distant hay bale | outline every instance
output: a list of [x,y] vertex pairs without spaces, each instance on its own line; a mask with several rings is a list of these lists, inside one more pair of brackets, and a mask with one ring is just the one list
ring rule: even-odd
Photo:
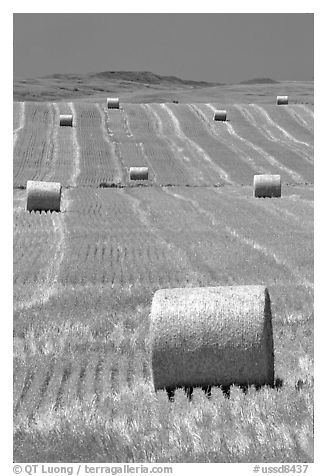
[[277,105],[287,105],[288,103],[288,96],[277,96]]
[[27,202],[26,209],[31,212],[32,211],[53,211],[60,212],[61,192],[61,184],[54,182],[31,181],[27,181],[26,192],[27,190]]
[[222,286],[217,287],[161,289],[155,293],[152,303],[150,322],[150,335],[153,377],[155,390],[164,389],[170,390],[179,387],[206,387],[214,385],[274,385],[274,363],[273,338],[269,291],[263,286]]
[[253,185],[254,193],[254,197],[260,198],[264,198],[281,197],[281,175],[276,175],[263,174],[259,175],[254,175]]
[[226,121],[227,117],[227,111],[225,110],[216,110],[214,114],[214,120],[217,121]]
[[119,98],[107,98],[107,108],[112,109],[119,109]]
[[129,172],[130,176],[130,180],[148,180],[148,167],[130,167]]
[[68,114],[66,115],[60,115],[60,126],[68,126],[72,127],[73,125],[73,115]]

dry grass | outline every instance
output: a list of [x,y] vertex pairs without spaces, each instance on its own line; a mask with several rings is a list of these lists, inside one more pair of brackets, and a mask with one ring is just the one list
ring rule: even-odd
[[15,462],[34,462],[38,461],[55,462],[78,462],[82,461],[105,462],[301,462],[311,462],[313,457],[311,389],[297,390],[289,388],[279,392],[266,389],[259,391],[251,388],[246,395],[239,388],[233,387],[228,400],[219,389],[214,389],[209,400],[201,390],[195,390],[190,402],[183,390],[176,390],[174,402],[170,402],[163,390],[156,395],[148,384],[140,383],[132,389],[126,388],[115,394],[109,394],[98,406],[94,400],[89,405],[76,401],[66,408],[50,409],[38,415],[31,425],[22,419],[17,423],[15,435]]

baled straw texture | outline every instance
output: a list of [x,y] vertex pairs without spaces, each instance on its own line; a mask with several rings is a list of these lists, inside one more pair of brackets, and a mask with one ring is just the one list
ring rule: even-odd
[[178,387],[188,387],[237,384],[242,385],[261,385],[274,383],[274,364],[273,341],[269,291],[263,286],[222,286],[220,287],[163,289],[156,292],[152,302],[150,332],[154,386],[156,390],[163,389],[171,390]]
[[277,105],[287,105],[288,103],[288,96],[277,96]]
[[148,167],[130,167],[129,171],[130,175],[130,180],[148,180]]
[[253,187],[254,189],[254,197],[260,198],[264,198],[281,197],[281,175],[276,175],[263,174],[259,175],[254,175]]
[[214,120],[217,121],[226,121],[227,117],[227,111],[225,110],[216,110],[214,114]]
[[26,192],[27,190],[27,205],[26,207],[28,211],[53,211],[60,212],[61,192],[61,184],[53,182],[31,181],[27,181]]
[[72,115],[66,114],[68,115],[60,115],[60,126],[68,126],[72,127],[73,125],[73,115]]
[[107,98],[107,108],[119,109],[119,98]]

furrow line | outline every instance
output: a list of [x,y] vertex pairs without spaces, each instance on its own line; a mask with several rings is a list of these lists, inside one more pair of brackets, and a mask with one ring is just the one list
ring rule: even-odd
[[[298,280],[299,284],[303,284],[307,287],[313,290],[313,283],[303,278],[302,274],[283,258],[279,257],[274,251],[270,250],[256,241],[255,241],[244,236],[228,225],[223,225],[227,233],[238,240],[238,241],[263,255],[268,258],[273,260],[276,264],[287,269],[290,275]],[[191,203],[198,212],[208,218],[213,226],[221,228],[222,225],[212,213],[202,208],[196,200],[184,196],[173,192],[163,187],[163,189],[166,193],[181,200]]]
[[[149,104],[142,104],[141,106],[149,116],[154,118],[156,134],[168,147],[172,153],[173,157],[179,160],[181,166],[179,171],[183,174],[186,175],[189,183],[190,177],[188,169],[192,167],[190,163],[190,158],[185,156],[183,153],[183,148],[178,147],[174,140],[163,132],[163,124],[161,119],[154,107]],[[201,171],[197,171],[200,179],[203,179]]]
[[[155,183],[157,182],[157,178],[156,173],[154,169],[145,152],[144,146],[142,142],[141,141],[139,142],[135,140],[135,145],[140,151],[142,157],[144,158],[145,162],[151,170],[152,171],[152,175],[151,180]],[[124,121],[124,125],[126,130],[126,136],[130,139],[134,138],[134,135],[131,129],[128,116],[124,110],[123,109],[122,113]]]
[[51,115],[51,127],[47,131],[47,137],[48,137],[47,141],[51,145],[51,149],[47,150],[47,157],[45,163],[46,167],[47,165],[48,172],[46,172],[44,179],[46,181],[51,181],[55,175],[57,171],[58,151],[58,125],[56,122],[56,115],[59,121],[59,114],[60,114],[58,106],[56,103],[51,103],[55,113]]
[[27,390],[19,405],[19,410],[17,407],[17,412],[19,415],[19,417],[29,424],[33,423],[37,409],[39,406],[44,394],[45,390],[45,381],[47,377],[47,368],[42,362],[41,365],[36,367],[35,371],[31,380],[30,385]]
[[[282,164],[274,157],[263,149],[252,142],[236,133],[236,132],[232,126],[233,125],[227,124],[227,129],[231,135],[236,137],[240,141],[257,152],[257,153],[273,166],[278,168],[288,174],[295,182],[300,183],[304,182],[304,178],[293,170],[287,167]],[[251,165],[256,172],[269,173],[266,169],[260,170],[260,168],[256,165],[255,161],[248,156],[246,156],[248,161],[249,159],[253,162]],[[217,110],[209,103],[205,104],[213,111]],[[244,152],[237,148],[242,155]],[[211,128],[216,135],[218,135],[215,130]],[[203,118],[208,122],[207,118]],[[219,135],[220,140],[223,139]],[[201,113],[200,109],[198,113]],[[228,145],[228,142],[225,143]]]
[[[76,126],[77,125],[73,126],[73,138],[74,156],[73,169],[71,179],[71,183],[74,188],[77,184],[77,180],[80,174],[80,148],[77,137],[77,131]],[[69,102],[69,106],[73,115],[73,118],[76,118],[76,111],[73,102]]]
[[195,150],[198,156],[201,159],[210,164],[211,168],[217,172],[221,178],[221,179],[230,184],[235,184],[230,178],[229,174],[223,169],[216,164],[197,143],[185,135],[180,125],[179,121],[171,109],[165,104],[160,104],[161,107],[167,112],[173,123],[176,135],[183,141],[187,143],[191,148]]
[[109,137],[113,138],[113,134],[109,127],[109,119],[108,115],[99,104],[95,104],[100,114],[101,118],[101,126],[103,138],[105,142],[109,145],[111,151],[111,155],[113,158],[115,167],[115,171],[113,179],[114,183],[121,183],[122,179],[124,175],[124,167],[118,157],[116,153],[115,146],[113,140],[109,140]]
[[[256,104],[253,104],[248,107],[252,107],[257,113],[261,115],[267,123],[273,130],[265,129],[267,135],[274,141],[280,141],[286,145],[295,152],[299,155],[305,160],[311,163],[313,162],[311,158],[313,147],[312,145],[297,139],[289,133],[283,128],[278,124],[274,122],[267,112],[260,106]],[[311,150],[310,154],[303,150],[303,148],[298,146],[298,144],[306,147]],[[276,136],[273,132],[274,129],[280,132],[280,137]]]
[[301,108],[309,114],[312,118],[313,120],[314,118],[314,113],[310,108],[305,105],[300,105]]
[[[312,169],[313,161],[303,156],[303,153],[299,153],[298,147],[293,147],[290,142],[282,138],[277,137],[271,134],[267,128],[263,126],[262,122],[252,114],[249,110],[249,108],[244,106],[245,105],[236,104],[234,108],[238,109],[247,122],[267,140],[273,143],[273,148],[278,147],[286,150],[280,150],[280,154],[287,157],[289,153],[295,154],[296,158],[295,157],[291,159],[295,167],[300,167],[297,157],[301,157],[307,164],[311,164],[309,169],[307,165],[307,172],[310,176],[311,181]],[[303,181],[307,183],[307,179]]]
[[98,364],[99,360],[99,356],[96,352],[92,352],[92,356],[88,357],[88,361],[85,370],[85,377],[83,380],[83,384],[81,389],[82,395],[82,400],[89,405],[91,405],[93,401],[97,401],[96,386],[96,371]]
[[13,391],[13,408],[14,414],[16,414],[20,404],[22,394],[25,387],[26,376],[27,374],[27,369],[25,363],[21,360],[19,360],[20,365],[14,374]]
[[[228,139],[223,137],[223,135],[216,130],[213,125],[202,111],[197,105],[193,104],[189,106],[190,110],[204,123],[210,135],[216,140],[217,140],[223,144],[229,149],[237,155],[237,158],[249,165],[249,157],[244,155],[244,151],[243,151]],[[209,103],[205,106],[209,107]]]
[[[252,157],[234,143],[233,144],[229,138],[226,139],[221,133],[221,130],[219,133],[209,121],[208,119],[197,106],[193,105],[188,106],[199,114],[205,123],[211,135],[217,139],[230,149],[237,154],[238,158],[244,162],[251,167],[254,171],[264,173],[269,173],[268,169],[258,165]],[[249,141],[237,134],[232,125],[227,122],[224,124],[225,128],[230,135],[240,142],[255,150],[260,154],[258,155],[265,157],[262,150]],[[207,102],[206,106],[215,113],[216,109],[212,104],[208,103]],[[270,163],[272,162],[268,160]]]
[[131,201],[133,210],[150,234],[154,237],[155,241],[160,244],[160,246],[168,250],[170,256],[174,256],[174,255],[178,257],[178,261],[188,274],[196,277],[198,281],[203,281],[206,277],[201,273],[194,270],[190,261],[186,253],[180,248],[171,242],[166,241],[160,234],[159,229],[154,227],[150,222],[148,217],[146,213],[141,206],[141,202],[138,198],[134,197],[127,193],[122,189],[121,193],[122,193]]
[[294,106],[288,106],[285,110],[291,117],[293,119],[301,126],[310,132],[313,132],[313,125],[304,119],[303,115],[299,114],[296,107]]
[[16,140],[17,140],[19,131],[24,128],[25,124],[25,102],[20,102],[19,124],[19,125],[13,132],[14,137],[13,138],[13,149],[15,148]]
[[38,426],[41,427],[45,424],[48,428],[49,423],[49,419],[48,417],[54,410],[58,394],[61,386],[62,378],[64,370],[64,363],[62,359],[58,357],[58,360],[52,360],[51,365],[47,378],[48,381],[41,400],[37,409]]
[[154,183],[157,183],[157,178],[156,173],[154,169],[145,152],[143,143],[141,142],[136,142],[136,146],[140,148],[141,153],[152,172],[152,179]]

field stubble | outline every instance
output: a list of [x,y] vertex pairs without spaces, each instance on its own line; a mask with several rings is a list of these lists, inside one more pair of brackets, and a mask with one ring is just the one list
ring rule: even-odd
[[[213,163],[217,160],[207,142],[209,134],[198,118],[188,119],[189,108],[125,105],[123,111],[107,111],[101,106],[75,104],[77,127],[74,133],[68,127],[53,134],[48,125],[68,105],[50,106],[27,105],[25,113],[31,119],[27,128],[21,121],[18,108],[14,110],[14,128],[18,129],[15,151],[23,150],[22,142],[38,134],[34,119],[46,138],[44,151],[53,150],[58,161],[64,156],[66,181],[75,180],[78,188],[63,190],[63,213],[29,213],[24,210],[24,190],[14,191],[14,296],[15,300],[14,333],[14,389],[15,461],[171,462],[309,462],[313,460],[313,317],[312,262],[313,186],[284,186],[281,199],[257,200],[252,197],[252,187],[159,187],[168,184],[198,184],[204,155],[208,154]],[[174,403],[168,401],[164,392],[153,393],[148,335],[151,300],[155,289],[167,287],[221,285],[226,284],[266,284],[272,297],[276,375],[281,384],[279,389],[250,389],[247,394],[233,387],[228,400],[219,389],[214,389],[210,400],[198,389],[190,402],[182,390],[176,392]],[[144,166],[147,159],[152,175],[149,188],[95,189],[102,181],[127,183],[126,169],[136,157]],[[304,128],[310,133],[311,109],[302,114],[299,106],[295,111],[301,115],[290,133],[295,137]],[[18,152],[14,164],[16,181],[31,177]],[[309,148],[293,141],[291,154],[309,155]],[[309,178],[304,171],[309,162],[298,155],[296,172]],[[263,136],[262,148],[276,142]],[[234,131],[242,137],[244,133],[236,122]],[[73,152],[77,143],[79,147],[79,164]],[[200,172],[189,174],[189,164]],[[244,142],[236,137],[236,143],[240,148]],[[212,147],[219,141],[211,135]]]

